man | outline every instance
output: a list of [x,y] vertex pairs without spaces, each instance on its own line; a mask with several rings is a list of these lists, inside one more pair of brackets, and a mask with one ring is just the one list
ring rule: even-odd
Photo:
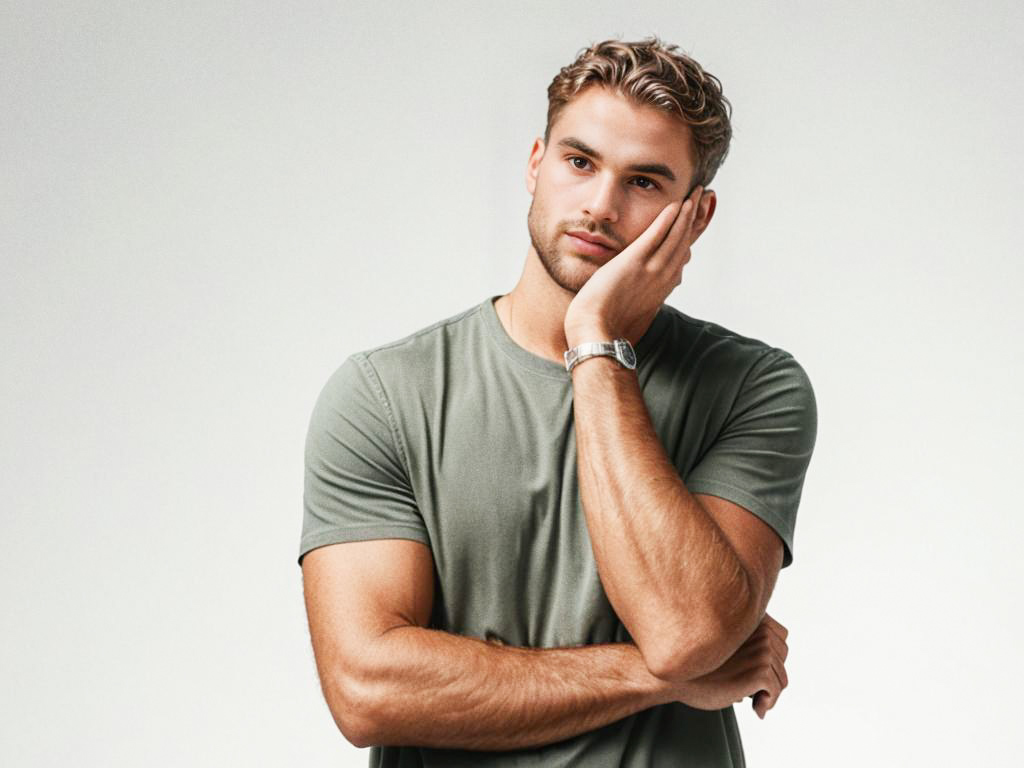
[[654,39],[636,43],[604,42],[587,49],[550,84],[546,137],[535,141],[527,169],[531,249],[515,289],[403,339],[350,357],[327,382],[312,415],[306,450],[305,514],[300,554],[312,640],[325,698],[340,730],[356,746],[372,746],[371,766],[569,766],[742,766],[744,757],[731,705],[749,695],[762,718],[786,685],[786,630],[765,612],[779,569],[790,562],[796,509],[815,437],[816,409],[810,382],[791,354],[663,305],[715,211],[716,197],[707,187],[726,153],[732,129],[718,81],[673,47]]

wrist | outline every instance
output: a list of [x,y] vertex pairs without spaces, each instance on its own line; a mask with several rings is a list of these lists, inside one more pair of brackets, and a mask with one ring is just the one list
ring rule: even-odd
[[588,360],[601,357],[609,358],[623,368],[632,371],[636,369],[637,361],[635,351],[629,341],[620,338],[609,341],[584,342],[567,350],[564,354],[566,368],[570,372],[574,371],[579,364]]
[[630,651],[629,668],[636,685],[642,690],[646,700],[647,707],[657,706],[679,701],[680,685],[663,679],[651,673],[638,648],[632,643],[628,643],[627,647]]
[[584,325],[564,328],[565,334],[567,349],[571,349],[584,343],[599,341],[610,341],[618,337],[604,326],[597,324],[588,324]]

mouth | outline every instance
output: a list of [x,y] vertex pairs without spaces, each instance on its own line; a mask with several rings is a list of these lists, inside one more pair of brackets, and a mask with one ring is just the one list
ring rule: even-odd
[[573,251],[592,256],[606,256],[615,254],[616,250],[608,241],[601,237],[578,231],[564,233],[568,240]]

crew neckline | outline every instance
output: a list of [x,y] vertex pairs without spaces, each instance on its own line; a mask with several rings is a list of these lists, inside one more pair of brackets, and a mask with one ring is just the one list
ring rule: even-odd
[[[482,304],[482,313],[490,335],[501,351],[521,366],[544,376],[569,381],[571,377],[564,365],[532,353],[513,340],[504,327],[496,311],[495,302],[501,295],[488,297]],[[668,325],[667,308],[663,303],[648,329],[635,346],[638,362],[638,368],[642,368],[647,358],[646,352],[654,346]]]

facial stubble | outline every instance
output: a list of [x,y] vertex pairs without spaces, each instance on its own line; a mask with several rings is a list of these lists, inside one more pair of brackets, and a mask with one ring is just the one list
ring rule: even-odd
[[588,262],[559,248],[562,231],[558,228],[552,233],[550,241],[543,241],[543,228],[547,219],[546,210],[542,203],[538,203],[538,195],[535,194],[528,212],[528,228],[532,246],[549,277],[562,289],[573,294],[579,291],[597,268],[592,265],[588,270]]

